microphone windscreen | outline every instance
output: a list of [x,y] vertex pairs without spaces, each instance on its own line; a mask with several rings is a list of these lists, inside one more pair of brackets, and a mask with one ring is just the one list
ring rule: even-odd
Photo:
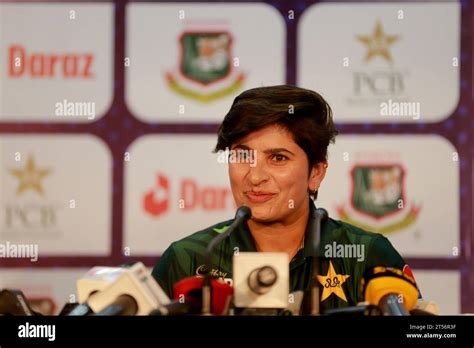
[[252,215],[251,210],[248,206],[244,206],[239,207],[236,212],[235,218],[241,218],[250,219]]
[[366,302],[374,305],[378,305],[383,297],[390,294],[400,295],[402,296],[401,301],[405,308],[409,311],[415,307],[419,293],[414,281],[401,270],[392,267],[376,266],[365,271],[361,284],[363,294]]
[[27,299],[21,290],[15,289],[3,289],[0,293],[0,315],[25,316],[41,315],[33,311],[30,306]]
[[[200,276],[191,276],[193,277],[188,277],[176,282],[173,288],[173,293],[174,299],[187,301],[192,300],[197,300],[201,302],[202,298],[202,289],[204,281],[204,277]],[[233,287],[222,281],[216,279],[212,279],[211,282],[212,295],[211,312],[215,315],[222,315],[227,307],[229,299],[233,296]]]

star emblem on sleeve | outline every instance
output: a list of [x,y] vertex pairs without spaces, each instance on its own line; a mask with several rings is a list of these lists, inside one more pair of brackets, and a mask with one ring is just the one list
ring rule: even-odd
[[344,292],[342,288],[342,284],[351,276],[349,275],[345,275],[337,274],[330,259],[328,270],[326,276],[320,275],[317,276],[318,281],[322,284],[323,288],[322,294],[321,301],[323,301],[329,297],[333,293],[341,299],[347,303],[347,299]]

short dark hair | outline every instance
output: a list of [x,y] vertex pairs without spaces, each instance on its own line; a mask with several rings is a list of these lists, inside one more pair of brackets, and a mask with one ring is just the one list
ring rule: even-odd
[[331,108],[321,95],[311,90],[289,85],[277,85],[279,86],[260,87],[247,90],[243,92],[235,98],[229,111],[218,129],[218,140],[214,151],[224,150],[246,135],[270,125],[278,125],[289,131],[298,145],[303,149],[307,156],[310,172],[313,165],[326,161],[328,144],[335,142],[335,138],[338,133],[333,122]]

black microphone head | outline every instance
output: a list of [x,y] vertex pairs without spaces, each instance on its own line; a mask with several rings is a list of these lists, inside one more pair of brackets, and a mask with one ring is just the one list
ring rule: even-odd
[[248,206],[243,205],[238,208],[236,212],[235,219],[242,219],[242,218],[246,220],[250,219],[252,215],[251,210]]
[[21,290],[15,289],[4,289],[0,291],[0,315],[25,316],[42,315],[34,311],[33,311],[29,304],[27,299]]

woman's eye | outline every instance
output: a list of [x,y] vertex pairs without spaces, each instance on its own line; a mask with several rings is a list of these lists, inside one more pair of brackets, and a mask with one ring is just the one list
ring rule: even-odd
[[276,154],[272,156],[272,160],[275,161],[280,162],[284,161],[288,159],[286,156],[280,154]]

